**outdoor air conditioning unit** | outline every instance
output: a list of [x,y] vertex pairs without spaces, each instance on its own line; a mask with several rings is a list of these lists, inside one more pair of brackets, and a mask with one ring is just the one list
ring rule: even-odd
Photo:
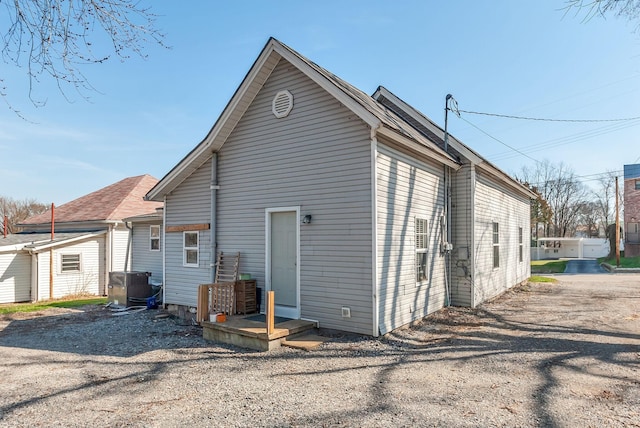
[[150,272],[109,272],[108,297],[108,301],[114,305],[123,306],[132,306],[145,305],[147,298],[152,296],[152,286],[149,284]]

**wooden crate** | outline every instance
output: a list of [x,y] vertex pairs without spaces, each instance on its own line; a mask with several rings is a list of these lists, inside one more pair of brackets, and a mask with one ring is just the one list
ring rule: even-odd
[[256,287],[257,283],[256,280],[241,280],[236,282],[235,287],[235,295],[236,303],[235,309],[237,314],[244,314],[256,312],[257,305],[256,298]]

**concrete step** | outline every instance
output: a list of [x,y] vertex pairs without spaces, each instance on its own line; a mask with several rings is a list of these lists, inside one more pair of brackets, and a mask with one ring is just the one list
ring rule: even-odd
[[331,339],[312,333],[303,333],[303,334],[288,337],[281,340],[281,345],[297,349],[303,349],[301,350],[311,351],[319,348],[322,344],[326,342]]

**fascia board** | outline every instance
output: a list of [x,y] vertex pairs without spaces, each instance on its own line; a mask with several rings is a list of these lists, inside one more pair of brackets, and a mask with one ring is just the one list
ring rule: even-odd
[[379,135],[403,145],[411,150],[438,161],[455,170],[459,170],[462,166],[443,153],[431,150],[418,142],[398,134],[384,127],[380,127],[377,132]]
[[31,246],[28,249],[35,253],[37,253],[50,248],[62,245],[67,245],[71,243],[88,239],[98,236],[103,235],[107,233],[106,229],[105,231],[90,233],[79,236],[73,238],[52,242],[48,242]]
[[[262,70],[275,51],[275,39],[270,39],[260,55],[256,60],[218,119],[205,138],[164,177],[144,197],[148,200],[163,201],[164,196],[171,192],[182,182],[210,158],[213,152],[219,150],[224,141],[217,141],[222,129],[229,123],[233,114],[237,112],[238,106],[245,98],[248,91],[256,82],[256,77]],[[276,52],[279,56],[273,59],[273,67],[279,60],[280,54]],[[261,86],[265,82],[259,82]]]
[[326,77],[320,73],[300,58],[281,45],[276,40],[276,51],[285,59],[300,70],[308,77],[330,94],[355,114],[372,128],[378,127],[381,121],[375,115],[333,83]]

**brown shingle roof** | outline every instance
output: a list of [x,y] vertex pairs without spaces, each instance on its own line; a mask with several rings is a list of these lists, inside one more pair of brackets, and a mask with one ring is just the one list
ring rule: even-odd
[[[154,213],[157,207],[163,207],[161,202],[144,201],[144,196],[159,180],[147,174],[139,176],[126,178],[116,183],[96,191],[55,208],[55,223],[98,221],[121,221],[125,218],[145,214]],[[21,225],[50,224],[51,214],[50,210],[44,213],[26,219]]]

